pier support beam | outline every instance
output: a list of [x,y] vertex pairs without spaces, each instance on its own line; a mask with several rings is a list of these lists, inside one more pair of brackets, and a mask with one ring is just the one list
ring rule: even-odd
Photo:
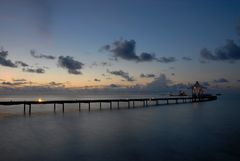
[[90,102],[88,102],[88,110],[90,113]]
[[128,101],[128,108],[130,108],[130,101]]
[[54,102],[54,113],[56,113],[56,104]]
[[133,108],[135,108],[135,101],[133,101]]
[[26,115],[26,104],[24,104],[24,115]]
[[81,103],[79,101],[79,113],[81,110]]
[[31,104],[29,104],[29,115],[31,115]]
[[110,110],[112,110],[112,102],[110,102]]
[[102,108],[102,103],[100,101],[100,111]]
[[119,100],[117,103],[117,109],[119,109]]
[[64,103],[62,103],[62,112],[64,113],[65,110]]

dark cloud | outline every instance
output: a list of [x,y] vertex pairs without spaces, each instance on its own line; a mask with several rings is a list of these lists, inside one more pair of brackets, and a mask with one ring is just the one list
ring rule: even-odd
[[125,72],[121,70],[117,71],[111,71],[107,70],[107,72],[113,75],[119,76],[125,79],[126,80],[132,82],[130,81],[135,81],[133,77],[129,76],[129,73]]
[[5,81],[1,83],[2,85],[7,86],[18,86],[27,84],[28,83],[24,81],[22,82],[23,81],[9,82],[5,82]]
[[141,74],[140,77],[143,78],[155,78],[156,75],[154,74]]
[[48,59],[52,59],[52,60],[56,58],[56,57],[50,55],[40,54],[42,53],[38,54],[37,54],[35,50],[30,50],[30,54],[32,57],[42,59],[40,58]]
[[136,46],[136,41],[134,40],[118,40],[114,42],[113,41],[112,45],[106,45],[101,48],[101,50],[105,50],[111,52],[113,55],[113,57],[115,60],[122,59],[130,61],[141,62],[147,62],[156,61],[164,63],[168,63],[176,61],[177,60],[173,57],[162,57],[158,58],[152,53],[143,52],[139,55],[137,55],[135,50]]
[[15,63],[16,65],[20,65],[22,67],[28,67],[29,65],[21,61],[16,61]]
[[100,82],[102,80],[95,78],[94,81],[96,82]]
[[154,60],[158,60],[155,55],[156,54],[154,54],[143,52],[143,54],[142,52],[138,58],[139,60],[137,61],[142,62],[146,62],[144,61],[149,62]]
[[75,58],[69,56],[63,57],[65,56],[59,56],[58,59],[58,64],[59,66],[68,70],[68,73],[77,75],[82,74],[80,70],[83,68],[84,64],[79,61],[73,59]]
[[17,82],[26,82],[28,80],[24,79],[12,79],[12,81]]
[[59,83],[52,81],[53,82],[49,82],[49,85],[52,87],[64,87],[66,85],[63,83]]
[[34,68],[36,69],[32,68],[23,68],[22,71],[25,72],[34,73],[41,74],[45,73],[45,69],[41,68]]
[[115,57],[115,59],[121,58],[126,60],[130,60],[139,61],[139,57],[136,55],[135,51],[135,47],[136,43],[135,40],[121,40],[113,42],[112,48],[107,49],[112,52],[114,57]]
[[[214,52],[211,51],[206,48],[205,48],[200,51],[200,55],[203,59],[215,61],[227,61],[231,63],[233,63],[235,61],[240,59],[240,46],[233,41],[235,40],[227,40],[225,45],[217,48],[214,51]],[[240,34],[240,26],[237,26],[237,30],[239,36]]]
[[213,81],[216,83],[228,83],[229,81],[227,79],[223,78],[220,78]]
[[123,86],[115,84],[114,84],[110,84],[109,87],[112,88],[119,88]]
[[15,68],[18,66],[9,59],[7,59],[8,53],[8,51],[4,51],[2,48],[0,51],[0,65],[8,67]]
[[103,62],[97,63],[99,62],[93,62],[90,66],[90,68],[95,67],[109,67],[113,65],[109,62]]
[[158,62],[165,63],[169,63],[177,61],[176,60],[176,58],[172,57],[161,57],[157,59]]
[[184,56],[183,58],[182,56],[182,59],[187,61],[191,61],[192,59],[193,58],[189,57]]

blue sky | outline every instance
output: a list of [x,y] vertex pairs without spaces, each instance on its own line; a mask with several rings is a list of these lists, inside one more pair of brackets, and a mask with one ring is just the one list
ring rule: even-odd
[[[147,85],[155,81],[163,80],[161,76],[165,76],[168,81],[164,82],[166,86],[183,83],[187,84],[195,81],[208,82],[212,87],[216,86],[236,88],[240,86],[239,68],[240,50],[239,43],[240,37],[237,33],[237,28],[240,24],[240,2],[236,0],[223,1],[219,0],[204,1],[188,0],[179,1],[175,0],[170,1],[150,0],[123,0],[119,1],[113,0],[77,0],[0,0],[0,44],[2,51],[8,51],[8,56],[0,55],[0,72],[1,86],[16,85],[16,87],[29,86],[29,82],[38,86],[50,85],[52,81],[65,87],[104,86],[115,84],[124,86]],[[146,53],[151,59],[141,59],[141,53]],[[24,79],[23,84],[15,83],[14,79]],[[228,46],[232,46],[225,40],[233,40],[234,50]],[[142,74],[153,74],[149,78],[139,76]],[[24,62],[28,66],[23,66],[16,61]],[[45,56],[54,56],[53,60]],[[103,50],[107,44],[109,48]],[[187,61],[181,57],[188,57]],[[225,55],[221,57],[222,50]],[[221,52],[216,51],[221,47]],[[129,42],[135,41],[134,45]],[[10,66],[9,61],[14,64]],[[207,51],[203,52],[204,47]]]

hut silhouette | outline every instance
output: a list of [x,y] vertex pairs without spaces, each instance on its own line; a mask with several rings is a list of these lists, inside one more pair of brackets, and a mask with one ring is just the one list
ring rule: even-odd
[[199,98],[203,96],[204,94],[205,92],[206,94],[206,87],[205,87],[201,85],[200,84],[197,80],[196,82],[192,87],[192,97],[195,98]]

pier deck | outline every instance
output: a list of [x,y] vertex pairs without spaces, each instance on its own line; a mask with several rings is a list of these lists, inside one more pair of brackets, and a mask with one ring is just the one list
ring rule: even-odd
[[56,105],[61,103],[62,107],[62,112],[64,112],[65,106],[65,104],[78,104],[79,111],[81,111],[81,104],[83,103],[88,104],[88,109],[90,112],[91,108],[91,103],[99,103],[99,107],[101,111],[101,104],[104,103],[109,103],[109,107],[111,111],[112,107],[112,103],[117,103],[117,109],[119,109],[119,103],[122,102],[127,102],[128,104],[128,108],[130,108],[132,102],[132,106],[134,109],[135,105],[135,102],[143,102],[142,106],[144,107],[148,107],[150,103],[154,103],[155,105],[170,104],[186,103],[199,102],[216,100],[218,96],[207,96],[199,98],[197,98],[181,96],[182,97],[177,97],[157,98],[145,98],[117,99],[93,99],[73,100],[59,100],[39,101],[6,101],[0,102],[0,105],[10,106],[13,105],[23,105],[24,116],[26,113],[26,106],[28,106],[28,114],[31,115],[31,111],[32,105],[41,104],[50,104],[54,105],[54,112],[56,112]]

